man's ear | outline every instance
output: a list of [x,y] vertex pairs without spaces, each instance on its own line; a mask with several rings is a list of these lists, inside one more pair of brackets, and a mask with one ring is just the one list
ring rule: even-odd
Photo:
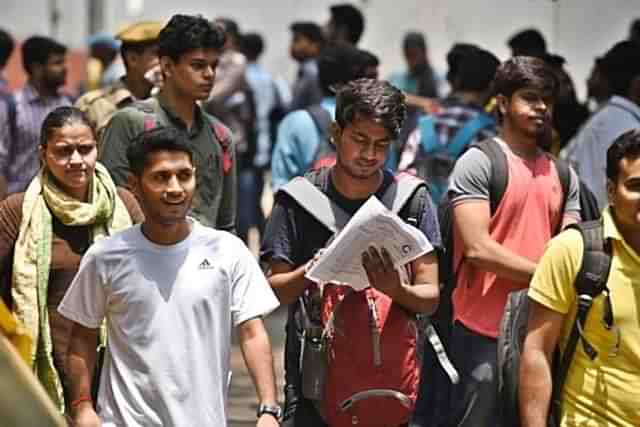
[[610,179],[607,179],[606,187],[609,205],[612,207],[615,207],[615,201],[616,183]]
[[339,141],[342,130],[336,121],[332,121],[330,125],[329,133],[330,139],[329,137],[329,141],[332,145],[337,146],[336,143]]
[[40,144],[38,147],[38,154],[41,164],[42,165],[46,164],[46,146],[44,146]]
[[503,95],[497,95],[496,98],[497,106],[498,110],[502,116],[505,116],[507,111],[508,99]]
[[160,58],[160,64],[163,76],[171,76],[175,65],[174,61],[169,57],[167,56],[163,56],[161,57]]

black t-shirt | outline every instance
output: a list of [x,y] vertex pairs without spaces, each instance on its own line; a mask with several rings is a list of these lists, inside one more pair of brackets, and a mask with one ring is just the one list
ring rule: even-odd
[[[265,231],[261,249],[261,259],[264,263],[272,260],[281,261],[297,267],[309,261],[319,249],[324,248],[332,236],[332,232],[319,222],[312,215],[302,208],[287,194],[283,192],[277,192],[275,198],[275,203]],[[438,249],[441,245],[441,240],[436,211],[430,197],[426,196],[419,227],[434,247]],[[347,198],[336,190],[329,173],[328,178],[322,188],[329,198],[348,213],[352,215],[365,203],[367,199],[356,200]],[[392,173],[385,170],[383,183],[375,193],[376,198],[381,199],[394,178]],[[405,218],[411,202],[408,202],[400,213],[400,217]],[[419,197],[417,193],[412,197]]]

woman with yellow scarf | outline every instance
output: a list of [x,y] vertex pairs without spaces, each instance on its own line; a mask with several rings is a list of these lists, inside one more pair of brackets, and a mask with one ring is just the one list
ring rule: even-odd
[[133,195],[126,190],[115,186],[106,169],[97,162],[96,140],[88,119],[80,110],[72,107],[60,107],[50,113],[42,124],[39,150],[42,167],[25,192],[11,195],[0,203],[0,294],[30,336],[32,347],[29,362],[40,381],[56,405],[64,412],[65,406],[65,390],[68,383],[65,373],[67,351],[72,323],[57,313],[56,309],[77,271],[82,255],[95,240],[142,221],[143,215]]

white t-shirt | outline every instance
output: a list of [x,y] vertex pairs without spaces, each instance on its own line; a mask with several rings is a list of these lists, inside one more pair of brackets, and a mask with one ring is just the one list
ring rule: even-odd
[[58,309],[62,315],[86,327],[97,328],[106,316],[108,331],[108,344],[98,396],[98,412],[105,427],[126,426],[226,426],[226,403],[232,328],[247,320],[268,314],[279,304],[254,257],[240,240],[229,233],[208,228],[193,221],[192,231],[185,240],[170,246],[156,245],[144,237],[139,225],[95,243],[84,256],[77,274]]

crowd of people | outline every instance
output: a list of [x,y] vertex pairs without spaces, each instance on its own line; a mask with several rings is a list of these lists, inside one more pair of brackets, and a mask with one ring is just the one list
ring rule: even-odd
[[[457,42],[447,54],[448,73],[441,75],[430,63],[426,37],[419,31],[407,31],[401,47],[408,67],[382,79],[377,69],[383,59],[357,46],[366,26],[362,13],[351,4],[332,5],[329,23],[292,22],[290,54],[300,67],[291,87],[259,63],[266,42],[259,33],[243,33],[232,19],[176,14],[165,23],[148,21],[133,24],[117,34],[92,39],[92,58],[104,72],[86,83],[88,91],[75,100],[60,91],[66,76],[65,45],[49,37],[33,36],[21,43],[26,86],[12,92],[1,74],[16,44],[7,32],[0,30],[0,304],[7,306],[32,344],[25,359],[50,399],[73,427],[226,425],[232,336],[235,332],[258,397],[256,426],[323,427],[528,426],[640,426],[640,282],[635,273],[640,267],[640,19],[631,26],[630,35],[596,58],[587,84],[589,100],[580,102],[562,56],[548,51],[544,37],[536,29],[525,29],[507,39],[513,57],[502,62],[484,46]],[[372,196],[428,240],[431,249],[402,266],[391,255],[394,242],[371,241],[363,252],[347,254],[359,265],[370,286],[360,291],[344,284],[313,282],[307,275],[337,234]],[[279,406],[271,344],[262,319],[281,305],[286,306],[284,402]],[[261,241],[258,259],[248,248],[250,230],[256,228]],[[261,202],[266,187],[274,190],[273,206],[265,212]],[[507,335],[519,320],[517,338]]]

